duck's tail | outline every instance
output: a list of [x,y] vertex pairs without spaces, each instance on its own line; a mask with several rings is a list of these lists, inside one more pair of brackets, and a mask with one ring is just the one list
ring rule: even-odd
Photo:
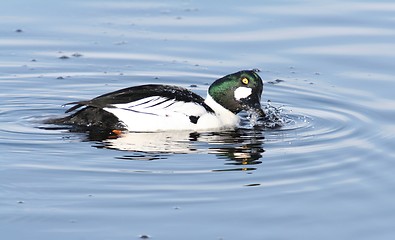
[[46,124],[65,125],[89,129],[113,129],[124,130],[126,129],[125,125],[121,122],[119,120],[116,116],[100,108],[92,107],[86,107],[70,115],[65,117],[48,119],[43,122]]

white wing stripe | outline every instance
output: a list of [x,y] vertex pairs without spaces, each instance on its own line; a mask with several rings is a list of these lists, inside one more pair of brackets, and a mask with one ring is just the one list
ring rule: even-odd
[[187,102],[177,101],[173,99],[168,99],[168,98],[153,96],[155,97],[150,97],[138,100],[134,102],[122,104],[115,104],[113,108],[126,110],[134,112],[144,113],[165,116],[169,116],[178,113],[189,116],[195,116],[197,117],[207,113],[206,109],[201,105],[197,103],[193,102]]
[[161,99],[164,100],[168,98],[165,98],[157,96],[151,96],[153,97],[149,97],[145,98],[132,102],[121,104],[114,104],[113,106],[117,108],[132,108],[136,107],[141,108],[146,108],[150,106],[154,105],[161,101]]
[[158,96],[153,96],[138,100],[133,102],[122,104],[114,104],[113,107],[119,109],[130,111],[138,113],[143,113],[164,116],[170,116],[176,114],[182,114],[188,116],[194,116],[198,117],[206,113],[207,113],[206,109],[200,104],[193,102],[188,102],[176,101],[176,100]]

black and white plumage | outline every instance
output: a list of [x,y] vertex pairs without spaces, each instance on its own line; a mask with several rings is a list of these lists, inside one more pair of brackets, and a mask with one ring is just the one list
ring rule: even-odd
[[206,99],[184,88],[175,86],[151,84],[127,88],[102,95],[87,101],[71,102],[75,105],[65,112],[78,111],[64,118],[49,120],[48,123],[82,126],[145,132],[172,130],[199,130],[229,128],[235,127],[240,119],[236,114],[241,110],[258,109],[259,114],[263,114],[259,103],[262,90],[262,81],[254,71],[241,71],[224,77],[217,80],[210,86]]

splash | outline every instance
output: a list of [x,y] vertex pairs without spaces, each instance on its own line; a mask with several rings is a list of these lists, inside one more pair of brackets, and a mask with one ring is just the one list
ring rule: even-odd
[[278,128],[284,126],[289,120],[284,112],[284,110],[283,106],[274,107],[269,99],[267,103],[263,109],[265,113],[265,116],[262,120],[263,127],[268,128]]
[[267,103],[263,108],[264,114],[265,112],[265,117],[260,117],[258,112],[254,110],[250,110],[245,112],[240,115],[242,120],[240,124],[240,128],[254,128],[259,127],[271,129],[276,128],[280,128],[290,121],[289,120],[284,112],[283,106],[274,107],[269,99]]

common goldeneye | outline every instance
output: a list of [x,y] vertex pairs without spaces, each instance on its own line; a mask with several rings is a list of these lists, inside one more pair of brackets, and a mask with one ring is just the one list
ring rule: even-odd
[[263,83],[256,70],[244,70],[223,77],[213,82],[208,89],[206,100],[187,89],[177,86],[149,84],[127,88],[105,94],[89,100],[69,103],[68,104],[76,104],[65,112],[78,111],[66,117],[47,121],[47,123],[78,126],[78,127],[97,128],[143,132],[174,130],[203,130],[232,128],[236,127],[240,120],[238,113],[243,110],[255,112],[260,118],[265,116],[260,103],[261,96],[263,89]]

